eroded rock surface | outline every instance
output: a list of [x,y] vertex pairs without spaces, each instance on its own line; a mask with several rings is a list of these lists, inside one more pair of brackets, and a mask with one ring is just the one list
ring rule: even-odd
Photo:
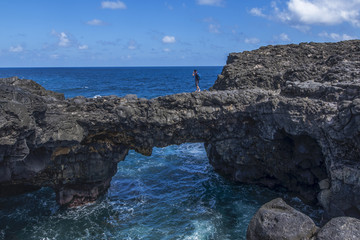
[[113,96],[91,99],[80,97],[65,100],[61,94],[48,91],[31,81],[14,78],[0,80],[0,195],[18,194],[44,186],[49,186],[55,189],[60,204],[76,205],[93,201],[108,188],[111,178],[116,172],[117,163],[125,158],[129,149],[133,149],[145,155],[150,155],[153,147],[160,147],[187,142],[204,142],[210,162],[217,171],[237,181],[265,185],[270,187],[282,186],[310,201],[319,202],[330,216],[360,216],[360,149],[360,41],[355,40],[336,43],[311,43],[307,44],[263,47],[255,51],[230,54],[226,65],[210,91],[178,94],[148,100],[130,96],[122,98]]
[[[360,161],[360,114],[360,40],[335,43],[304,43],[297,45],[271,46],[263,47],[255,51],[229,54],[227,64],[211,90],[217,91],[227,89],[245,89],[250,92],[259,89],[278,92],[277,97],[253,104],[250,108],[257,108],[246,122],[248,127],[238,127],[234,137],[207,143],[207,150],[210,161],[218,171],[228,175],[238,181],[264,184],[268,186],[281,185],[302,194],[304,200],[318,200],[330,216],[360,216]],[[320,187],[318,183],[325,182],[329,183]]]
[[349,217],[341,217],[333,218],[322,227],[318,228],[310,218],[286,204],[280,197],[271,201],[263,205],[252,218],[248,226],[246,240],[282,240],[280,239],[288,240],[354,240],[360,239],[360,220]]
[[265,239],[270,240],[301,240],[310,239],[314,236],[318,229],[311,218],[287,205],[281,198],[277,198],[263,205],[252,218],[248,226],[246,240],[261,240]]
[[0,87],[1,104],[0,133],[0,170],[2,178],[0,180],[0,195],[4,196],[30,191],[43,186],[49,186],[55,189],[59,204],[65,204],[76,205],[93,201],[108,188],[112,176],[116,173],[117,163],[125,158],[129,149],[133,149],[145,155],[150,155],[153,147],[160,147],[187,142],[206,142],[213,138],[220,138],[226,134],[228,126],[241,124],[240,111],[256,100],[258,94],[268,96],[269,93],[260,91],[255,95],[237,91],[190,93],[161,97],[149,100],[130,96],[123,98],[109,96],[101,98],[91,99],[80,97],[65,100],[47,95],[43,96],[33,93],[32,88],[39,88],[37,84],[30,85],[24,88],[18,87],[16,83],[20,81],[29,81],[12,78],[1,80]]
[[360,239],[360,220],[354,218],[348,217],[338,217],[332,219],[327,223],[323,226],[317,234],[317,236],[316,240],[351,240]]

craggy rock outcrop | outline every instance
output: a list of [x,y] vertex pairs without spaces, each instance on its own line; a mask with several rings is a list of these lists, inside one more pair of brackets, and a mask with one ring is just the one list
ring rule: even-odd
[[[226,65],[211,90],[242,89],[249,92],[259,89],[276,92],[276,96],[262,101],[258,96],[258,101],[247,108],[250,116],[242,125],[236,128],[237,132],[233,137],[207,143],[207,150],[210,161],[217,170],[241,182],[259,183],[269,186],[280,185],[299,193],[307,200],[318,200],[329,216],[360,216],[360,96],[360,40],[335,43],[304,43],[297,45],[273,46],[262,47],[255,51],[230,54]],[[249,109],[256,109],[250,113]]]
[[298,240],[311,239],[317,231],[318,229],[311,218],[287,205],[281,198],[277,198],[263,205],[252,218],[248,226],[246,240],[261,240],[265,239],[270,240]]
[[271,201],[262,206],[253,217],[249,224],[247,231],[247,240],[279,240],[283,239],[290,240],[351,240],[360,239],[360,220],[349,217],[341,217],[333,218],[320,229],[316,227],[313,221],[309,217],[287,205],[280,197]]
[[218,172],[229,176],[236,181],[274,186],[282,186],[310,201],[319,202],[330,216],[360,216],[360,127],[360,41],[353,40],[339,43],[311,43],[307,44],[263,47],[255,51],[230,54],[227,64],[209,92],[177,94],[148,100],[131,95],[122,98],[113,96],[91,99],[80,97],[65,100],[61,95],[45,90],[33,82],[14,78],[0,80],[0,195],[16,194],[32,190],[42,186],[49,186],[55,189],[60,204],[78,205],[94,200],[108,188],[111,178],[115,174],[117,163],[124,159],[130,148],[148,156],[154,146],[159,147],[187,142],[204,142],[210,162]]

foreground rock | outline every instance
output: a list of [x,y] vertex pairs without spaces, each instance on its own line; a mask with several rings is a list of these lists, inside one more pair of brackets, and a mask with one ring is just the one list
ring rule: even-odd
[[250,222],[247,231],[247,240],[261,240],[265,239],[270,240],[300,240],[312,238],[318,229],[312,219],[304,214],[292,208],[279,198],[263,205],[253,217]]
[[332,219],[323,227],[321,229],[317,234],[317,236],[316,240],[353,240],[360,239],[360,220],[354,218],[346,217],[338,217]]
[[249,224],[247,231],[247,240],[309,240],[355,240],[360,239],[360,220],[349,217],[342,217],[334,218],[331,220],[320,229],[316,227],[313,221],[309,217],[287,205],[282,199],[278,198],[271,201],[263,205],[253,217]]
[[129,96],[122,98],[112,96],[94,99],[79,97],[65,100],[62,95],[48,91],[31,81],[14,78],[0,80],[0,195],[5,196],[31,191],[43,186],[51,187],[56,191],[59,204],[79,205],[94,200],[106,191],[117,168],[117,163],[125,158],[130,148],[149,156],[153,148],[188,142],[204,142],[209,160],[217,171],[239,182],[262,184],[269,187],[282,186],[312,202],[319,202],[324,208],[328,216],[360,216],[360,127],[360,41],[353,40],[339,43],[307,44],[263,47],[256,51],[230,54],[227,64],[211,90],[199,93],[184,93],[147,100]]

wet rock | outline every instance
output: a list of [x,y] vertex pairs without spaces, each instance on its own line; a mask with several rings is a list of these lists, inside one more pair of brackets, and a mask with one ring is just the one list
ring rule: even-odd
[[263,205],[252,218],[248,226],[246,238],[248,240],[261,240],[265,239],[270,240],[298,240],[311,239],[318,229],[311,218],[287,205],[280,197],[271,201]]
[[330,188],[330,184],[329,179],[324,179],[319,182],[319,186],[320,190],[325,190]]
[[347,217],[340,217],[334,218],[325,224],[322,228],[318,228],[310,218],[286,204],[282,199],[278,198],[271,201],[263,205],[252,218],[247,229],[247,240],[282,239],[291,240],[351,240],[360,239],[360,220],[355,218]]
[[360,239],[360,220],[358,219],[347,217],[338,217],[332,219],[321,228],[317,234],[316,239],[317,240],[351,240]]

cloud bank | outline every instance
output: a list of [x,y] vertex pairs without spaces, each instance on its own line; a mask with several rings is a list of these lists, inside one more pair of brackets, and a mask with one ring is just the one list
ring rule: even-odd
[[287,2],[287,9],[283,10],[278,9],[275,3],[273,3],[273,7],[277,13],[277,15],[282,21],[287,22],[297,22],[310,25],[313,24],[317,24],[334,25],[344,23],[349,23],[357,27],[360,27],[360,0],[295,0],[291,0]]
[[103,1],[101,4],[102,8],[107,9],[126,9],[127,7],[125,3],[120,1],[115,1],[117,2],[111,1]]
[[18,53],[23,51],[23,47],[20,45],[16,45],[18,46],[13,47],[15,46],[11,46],[9,49],[9,52]]
[[257,38],[247,38],[243,41],[247,44],[257,44],[261,41]]
[[86,23],[86,24],[94,26],[102,26],[107,24],[101,20],[97,19],[92,19],[94,20],[91,20],[87,22]]
[[218,6],[223,6],[223,2],[225,1],[221,0],[197,0],[197,4],[200,5]]
[[327,38],[330,39],[337,41],[349,40],[356,39],[356,37],[345,34],[332,33],[322,32],[318,35],[321,37]]

